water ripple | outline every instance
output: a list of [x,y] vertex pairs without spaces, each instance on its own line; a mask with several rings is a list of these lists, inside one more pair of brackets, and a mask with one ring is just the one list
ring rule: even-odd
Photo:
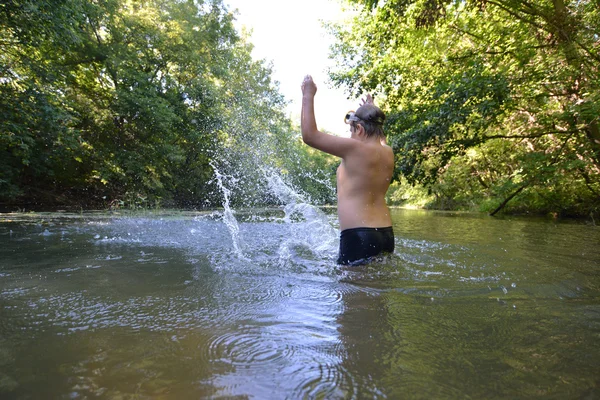
[[294,372],[295,376],[302,377],[298,384],[293,390],[287,398],[295,399],[302,398],[350,399],[355,398],[358,390],[355,379],[351,373],[334,359],[327,362],[311,363],[300,367]]
[[290,358],[294,353],[291,347],[285,343],[285,338],[270,335],[262,328],[247,326],[241,326],[234,332],[229,332],[219,336],[213,337],[208,347],[208,355],[209,359],[219,362],[230,364],[237,367],[262,369],[262,365],[274,363],[277,364],[280,360]]

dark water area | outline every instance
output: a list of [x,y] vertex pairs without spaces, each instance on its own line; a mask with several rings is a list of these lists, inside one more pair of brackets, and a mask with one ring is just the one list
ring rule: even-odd
[[288,399],[311,398],[344,399],[382,398],[399,399],[531,398],[600,399],[600,228],[583,222],[525,218],[496,218],[475,214],[393,209],[396,251],[366,266],[343,268],[335,264],[339,244],[335,209],[319,209],[306,204],[294,204],[281,209],[195,212],[44,214],[0,214],[0,399],[81,399],[88,398],[151,399],[225,398]]

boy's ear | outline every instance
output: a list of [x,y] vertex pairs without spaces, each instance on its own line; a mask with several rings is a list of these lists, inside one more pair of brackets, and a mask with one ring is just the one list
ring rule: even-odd
[[362,124],[358,123],[357,125],[359,128],[359,133],[365,134],[366,132],[364,126]]

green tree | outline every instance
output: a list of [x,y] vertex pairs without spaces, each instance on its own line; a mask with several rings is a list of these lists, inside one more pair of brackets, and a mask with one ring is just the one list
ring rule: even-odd
[[[338,39],[333,51],[339,66],[330,73],[335,82],[356,94],[362,91],[371,91],[381,95],[379,101],[389,114],[387,130],[397,156],[396,177],[403,176],[411,183],[420,183],[444,197],[484,202],[489,211],[496,212],[514,198],[522,199],[521,207],[536,211],[587,213],[598,209],[600,197],[600,137],[598,129],[600,85],[598,41],[600,29],[597,23],[600,12],[597,2],[560,0],[533,2],[522,0],[463,1],[441,0],[395,0],[389,1],[358,0],[350,2],[358,7],[359,13],[350,25],[332,27]],[[563,189],[567,185],[577,191],[568,196]]]
[[286,136],[292,133],[282,111],[285,104],[267,66],[250,58],[251,45],[234,30],[233,16],[220,1],[114,0],[10,0],[0,5],[0,150],[6,155],[0,159],[0,200],[11,202],[39,201],[45,204],[79,201],[82,205],[137,204],[209,205],[219,202],[219,194],[215,190],[211,161],[226,154],[225,149],[235,148],[238,154],[243,154],[244,137]]

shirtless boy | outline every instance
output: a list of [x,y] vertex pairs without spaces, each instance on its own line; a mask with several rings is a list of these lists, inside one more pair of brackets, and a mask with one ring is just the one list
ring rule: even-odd
[[394,251],[394,237],[390,212],[385,200],[385,196],[391,181],[394,165],[394,156],[391,147],[385,144],[385,138],[382,127],[385,117],[384,113],[374,105],[370,95],[356,111],[348,113],[345,120],[350,126],[351,138],[345,138],[327,134],[317,130],[314,108],[314,97],[318,89],[311,76],[307,75],[302,82],[302,94],[301,130],[304,142],[308,145],[324,152],[340,157],[342,161],[337,170],[337,192],[339,225],[341,231],[338,264],[359,264],[378,254]]

